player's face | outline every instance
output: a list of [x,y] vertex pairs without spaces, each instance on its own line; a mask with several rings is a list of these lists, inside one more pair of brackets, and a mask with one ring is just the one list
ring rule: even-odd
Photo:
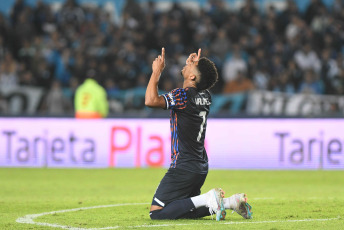
[[194,62],[187,62],[185,66],[183,68],[181,72],[181,73],[184,78],[191,75],[197,75],[198,71],[197,67],[198,63],[198,61]]

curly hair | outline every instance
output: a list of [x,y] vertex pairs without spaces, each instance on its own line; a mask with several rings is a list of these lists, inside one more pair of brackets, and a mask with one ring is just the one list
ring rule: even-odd
[[200,73],[200,81],[197,83],[196,84],[197,89],[200,90],[211,89],[209,88],[213,87],[218,80],[218,74],[217,69],[214,63],[207,58],[203,57],[199,59],[198,66],[197,66]]

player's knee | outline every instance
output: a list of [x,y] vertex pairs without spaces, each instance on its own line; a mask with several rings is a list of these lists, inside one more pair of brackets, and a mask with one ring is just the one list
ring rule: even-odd
[[163,209],[163,207],[162,207],[157,204],[155,204],[156,202],[154,199],[150,208],[150,218],[153,220],[159,220],[164,218],[162,218],[162,214],[161,212]]
[[161,216],[161,210],[153,210],[155,211],[150,211],[150,218],[153,220],[160,220],[164,219],[163,216],[162,214]]

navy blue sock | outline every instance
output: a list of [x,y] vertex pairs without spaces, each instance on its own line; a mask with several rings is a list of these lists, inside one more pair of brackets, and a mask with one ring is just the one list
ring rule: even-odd
[[151,219],[154,220],[174,219],[178,219],[180,218],[191,211],[192,210],[196,208],[190,198],[186,198],[188,199],[178,200],[174,201],[165,206],[163,209],[159,210],[151,211],[150,214]]
[[207,207],[202,207],[195,209],[190,212],[189,212],[179,218],[183,219],[195,219],[207,216],[210,216],[211,215],[209,211],[209,208]]

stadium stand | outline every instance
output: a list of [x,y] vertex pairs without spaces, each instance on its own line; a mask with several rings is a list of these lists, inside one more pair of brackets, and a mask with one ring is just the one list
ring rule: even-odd
[[[94,5],[86,1],[31,1],[18,0],[14,1],[1,1],[0,7],[3,12],[0,16],[0,113],[14,115],[33,114],[40,115],[65,116],[73,114],[73,100],[75,89],[84,80],[87,69],[96,69],[101,84],[107,89],[111,114],[120,114],[126,111],[134,112],[140,116],[146,116],[150,112],[144,108],[143,98],[153,59],[162,46],[166,48],[167,64],[161,84],[161,89],[168,90],[180,86],[180,68],[185,64],[186,55],[202,47],[202,55],[209,57],[216,63],[221,77],[218,85],[213,89],[214,97],[213,117],[223,113],[227,116],[238,114],[271,115],[300,115],[300,113],[281,110],[274,112],[269,112],[247,108],[258,98],[273,92],[272,97],[281,96],[284,101],[296,95],[312,95],[314,100],[327,105],[320,113],[327,115],[337,115],[343,113],[344,73],[344,4],[342,0],[282,1],[224,1],[220,0],[184,1],[137,1],[133,0],[112,2],[99,0]],[[14,98],[25,98],[18,105]],[[46,97],[55,104],[47,103]]]

